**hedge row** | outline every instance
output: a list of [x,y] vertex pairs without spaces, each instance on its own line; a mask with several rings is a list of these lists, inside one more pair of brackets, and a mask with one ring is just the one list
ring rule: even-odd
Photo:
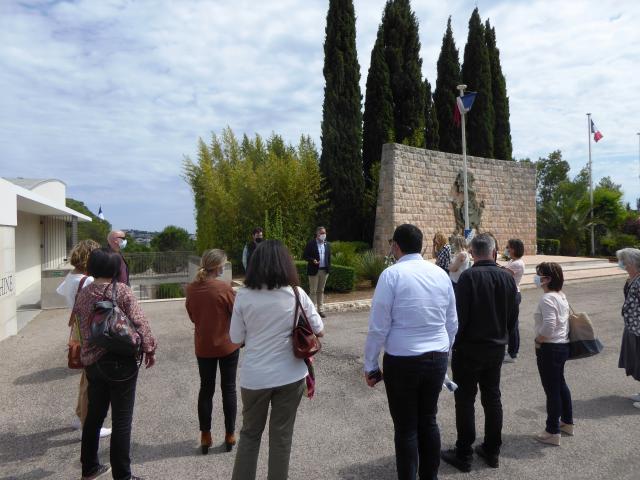
[[559,255],[560,251],[560,241],[556,239],[537,239],[537,250],[539,254],[554,255]]
[[[354,268],[338,265],[333,265],[332,263],[329,276],[327,280],[326,290],[340,292],[349,292],[354,289],[356,276]],[[307,272],[307,262],[303,261],[296,261],[295,263],[302,287],[308,292],[309,288]]]

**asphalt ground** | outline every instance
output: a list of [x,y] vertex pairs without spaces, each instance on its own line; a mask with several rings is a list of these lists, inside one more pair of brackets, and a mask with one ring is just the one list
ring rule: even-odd
[[[542,290],[524,290],[520,322],[522,345],[518,363],[503,365],[502,388],[505,421],[500,469],[494,471],[475,458],[472,473],[462,474],[443,463],[440,469],[440,479],[640,479],[639,435],[640,413],[626,397],[640,390],[640,385],[617,368],[621,331],[622,278],[609,278],[569,285],[564,290],[576,310],[588,312],[606,349],[596,357],[567,363],[566,376],[573,395],[576,437],[563,437],[560,448],[537,444],[530,435],[543,429],[545,418],[545,399],[534,361],[532,314]],[[303,399],[298,413],[291,459],[290,479],[396,479],[392,429],[383,384],[368,389],[362,378],[362,351],[367,329],[368,312],[328,315],[323,350],[316,360],[317,392],[314,400]],[[67,310],[43,312],[17,335],[0,343],[0,480],[80,479],[80,432],[71,429],[79,374],[66,368]],[[196,405],[199,380],[193,350],[192,329],[180,301],[144,304],[159,343],[156,368],[141,371],[138,383],[132,442],[133,473],[149,479],[230,479],[235,454],[222,452],[224,433],[219,392],[215,394],[213,449],[207,456],[200,455]],[[445,390],[440,397],[438,417],[444,448],[455,443],[454,396]],[[267,434],[265,430],[257,478],[266,478]],[[101,441],[101,460],[108,462],[109,441]],[[483,416],[478,398],[477,418],[478,434],[482,435]],[[238,431],[242,420],[239,413]]]

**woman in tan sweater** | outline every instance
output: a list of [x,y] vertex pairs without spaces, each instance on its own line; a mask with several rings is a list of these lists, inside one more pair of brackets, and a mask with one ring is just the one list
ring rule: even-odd
[[191,320],[195,326],[195,349],[201,382],[198,400],[198,413],[201,435],[201,448],[203,454],[207,454],[212,444],[211,431],[213,399],[217,369],[220,368],[223,411],[225,419],[225,445],[227,451],[231,451],[236,442],[235,437],[235,426],[237,411],[236,375],[239,354],[239,346],[231,342],[229,335],[230,322],[235,297],[235,293],[230,285],[218,278],[223,272],[227,258],[224,251],[217,249],[205,251],[201,259],[200,268],[193,282],[188,285],[186,291],[186,309]]

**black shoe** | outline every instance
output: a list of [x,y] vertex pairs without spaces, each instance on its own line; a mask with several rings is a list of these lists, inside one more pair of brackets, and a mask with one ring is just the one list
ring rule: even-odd
[[486,451],[484,444],[476,446],[474,450],[477,455],[484,460],[487,465],[492,468],[499,468],[499,456],[496,454],[491,454]]
[[130,480],[144,480],[144,478],[143,477],[135,476],[132,475],[130,478]]
[[110,465],[100,465],[96,471],[90,475],[88,476],[82,476],[81,479],[84,480],[96,480],[102,478],[106,478],[107,474],[111,472],[111,468]]
[[472,455],[465,456],[459,455],[456,449],[454,448],[447,450],[441,452],[441,456],[442,460],[463,472],[470,472],[471,468]]
[[323,312],[318,312],[320,317],[322,318],[326,318],[326,314]]

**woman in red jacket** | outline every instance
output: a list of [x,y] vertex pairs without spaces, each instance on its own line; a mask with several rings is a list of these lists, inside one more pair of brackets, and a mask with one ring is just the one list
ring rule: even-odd
[[220,368],[223,410],[225,421],[225,445],[227,451],[231,451],[236,442],[235,437],[235,426],[237,411],[236,375],[239,353],[239,346],[231,342],[229,335],[230,322],[235,297],[235,293],[229,284],[220,279],[227,259],[224,251],[217,249],[205,251],[195,280],[186,287],[186,308],[189,316],[195,327],[195,349],[201,382],[198,400],[198,413],[201,435],[201,448],[203,454],[207,454],[212,444],[211,431],[213,399],[217,369]]

